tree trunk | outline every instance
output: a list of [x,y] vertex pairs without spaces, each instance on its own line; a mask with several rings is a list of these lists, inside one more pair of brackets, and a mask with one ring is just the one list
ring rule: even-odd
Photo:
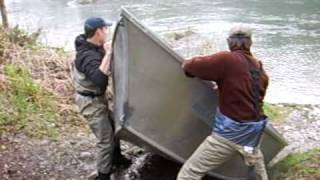
[[0,0],[0,8],[2,19],[2,23],[4,28],[7,28],[8,26],[8,21],[7,12],[4,0]]

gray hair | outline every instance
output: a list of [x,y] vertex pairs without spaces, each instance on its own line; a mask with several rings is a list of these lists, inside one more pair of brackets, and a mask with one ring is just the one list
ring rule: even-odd
[[234,37],[229,37],[227,40],[229,48],[231,51],[236,50],[250,50],[251,44],[252,46],[252,42],[251,38],[245,37],[240,37],[242,36],[236,37],[236,36]]
[[236,26],[235,26],[230,30],[228,40],[227,38],[229,48],[231,51],[236,50],[250,50],[250,48],[252,44],[251,35],[252,37],[252,30],[248,26],[242,25],[241,24]]

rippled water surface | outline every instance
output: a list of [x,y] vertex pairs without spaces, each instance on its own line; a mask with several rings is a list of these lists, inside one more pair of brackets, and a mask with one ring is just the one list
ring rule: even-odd
[[216,50],[223,50],[227,48],[225,41],[228,31],[235,23],[242,23],[251,26],[254,30],[254,37],[255,43],[253,49],[254,54],[262,61],[271,78],[270,87],[266,98],[267,102],[273,102],[309,104],[319,104],[320,98],[320,0],[285,0],[281,1],[273,0],[268,1],[262,0],[244,0],[240,1],[234,0],[164,0],[158,1],[136,0],[97,0],[89,4],[78,3],[85,0],[7,0],[10,21],[32,31],[38,27],[43,27],[42,41],[52,46],[57,46],[72,49],[74,37],[81,32],[84,19],[89,16],[101,16],[116,22],[118,18],[121,6],[126,6],[146,25],[161,36],[166,33],[172,31],[190,30],[201,35],[202,40],[210,40]]

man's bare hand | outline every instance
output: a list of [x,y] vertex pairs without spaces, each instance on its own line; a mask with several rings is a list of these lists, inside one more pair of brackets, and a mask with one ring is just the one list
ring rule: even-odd
[[109,43],[105,43],[103,47],[104,47],[105,53],[106,53],[99,68],[105,75],[110,75],[111,72],[110,71],[112,50],[111,44]]
[[112,52],[112,48],[111,43],[105,43],[103,47],[104,47],[105,52],[110,54]]

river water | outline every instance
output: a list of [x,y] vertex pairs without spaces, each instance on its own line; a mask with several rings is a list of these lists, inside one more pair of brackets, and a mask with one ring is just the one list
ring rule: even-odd
[[89,4],[80,4],[75,0],[6,0],[10,21],[31,32],[39,27],[43,27],[42,41],[46,44],[72,50],[74,37],[82,31],[83,21],[89,16],[100,16],[115,22],[119,17],[121,6],[126,6],[148,27],[160,36],[171,31],[191,30],[200,35],[202,39],[210,39],[216,50],[226,50],[227,48],[225,40],[229,29],[235,24],[240,23],[248,25],[254,29],[254,39],[253,52],[258,59],[262,60],[271,78],[270,87],[266,98],[266,102],[277,103],[320,104],[320,0],[314,0],[240,0],[163,0],[159,1],[135,0],[97,0]]

